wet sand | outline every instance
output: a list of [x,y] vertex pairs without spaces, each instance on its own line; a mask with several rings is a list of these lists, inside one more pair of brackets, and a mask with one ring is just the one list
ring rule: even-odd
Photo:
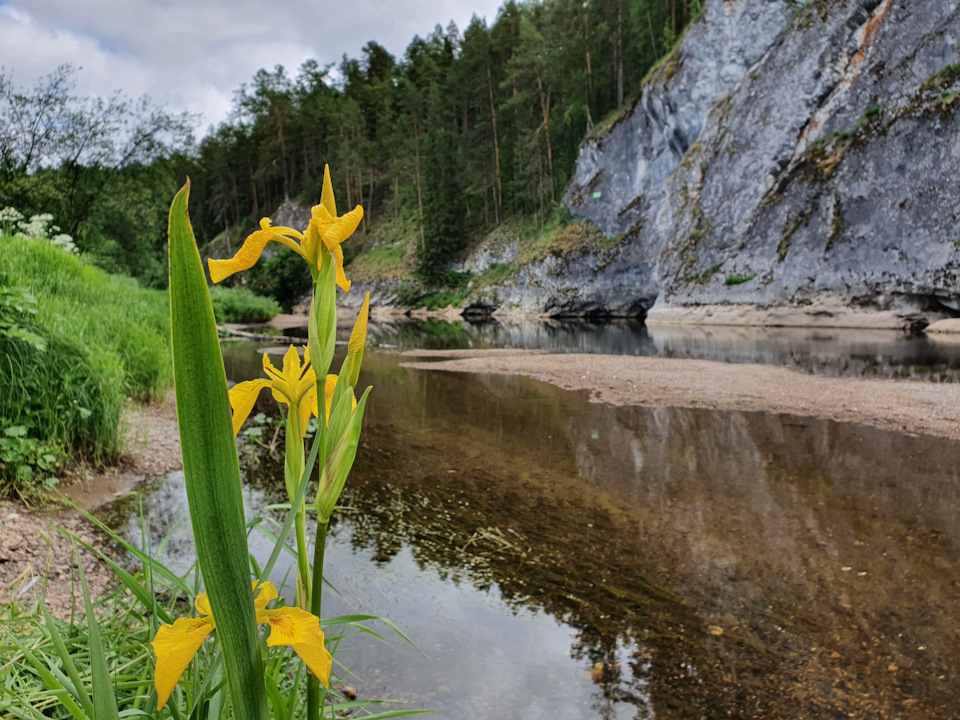
[[594,401],[620,405],[677,407],[764,412],[812,417],[859,424],[908,434],[960,439],[960,385],[901,380],[834,378],[811,375],[780,367],[682,359],[580,354],[546,354],[535,351],[510,351],[458,350],[454,351],[410,351],[403,353],[405,367],[436,371],[520,375],[531,377],[570,390],[588,390]]
[[[72,508],[43,511],[27,508],[17,500],[0,500],[0,605],[16,602],[22,607],[30,607],[34,601],[43,600],[50,611],[62,617],[68,617],[77,610],[79,588],[76,579],[71,539],[62,530],[116,557],[116,553],[96,527]],[[117,465],[92,474],[84,480],[58,489],[80,507],[90,510],[111,502],[148,478],[164,475],[182,466],[174,401],[172,391],[163,403],[145,406],[131,406],[124,415],[126,449]],[[112,571],[91,552],[79,547],[79,555],[95,598],[116,582]]]

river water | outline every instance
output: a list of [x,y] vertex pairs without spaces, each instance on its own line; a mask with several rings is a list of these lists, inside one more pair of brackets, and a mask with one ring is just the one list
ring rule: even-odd
[[[418,644],[416,650],[381,626],[386,641],[356,634],[342,640],[337,656],[346,684],[356,686],[362,698],[388,697],[453,718],[956,718],[960,684],[960,446],[948,440],[910,437],[857,426],[788,416],[669,408],[613,407],[525,378],[417,371],[402,368],[400,355],[388,348],[367,351],[360,385],[373,384],[360,453],[331,531],[326,570],[335,589],[325,595],[324,614],[367,613],[389,617]],[[736,337],[699,332],[688,343],[666,333],[618,329],[591,344],[603,331],[547,326],[517,336],[572,337],[560,350],[591,349],[747,361],[762,359],[832,373],[921,377],[952,381],[959,362],[951,347],[870,333],[834,343],[785,331]],[[153,537],[171,536],[163,559],[185,571],[193,557],[182,475],[175,474],[144,490],[144,512]],[[284,500],[281,460],[263,449],[244,453],[247,513],[283,519],[267,506]],[[462,346],[464,334],[435,332],[414,342],[411,328],[377,327],[370,337],[383,345]],[[260,375],[258,347],[238,342],[224,345],[228,376],[238,381]],[[141,532],[130,501],[111,516],[135,540]],[[264,559],[273,545],[254,531],[251,551]],[[292,559],[284,559],[273,574],[278,584],[290,575]],[[495,338],[467,336],[467,343],[498,344]]]

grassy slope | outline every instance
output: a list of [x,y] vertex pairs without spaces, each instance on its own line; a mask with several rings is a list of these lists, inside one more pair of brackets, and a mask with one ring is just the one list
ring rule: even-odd
[[47,243],[23,238],[0,237],[0,285],[28,290],[36,300],[37,315],[22,317],[22,322],[46,340],[47,348],[42,351],[19,340],[0,337],[0,429],[24,425],[31,436],[67,451],[99,461],[114,459],[120,447],[119,418],[125,396],[144,401],[162,397],[171,383],[172,373],[169,345],[169,312],[166,292],[143,289],[132,279],[110,275]]

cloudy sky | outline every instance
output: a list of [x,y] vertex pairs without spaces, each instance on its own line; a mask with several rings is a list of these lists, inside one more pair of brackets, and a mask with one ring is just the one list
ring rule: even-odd
[[172,110],[186,109],[203,114],[200,130],[227,117],[233,93],[259,69],[282,64],[293,74],[302,62],[311,57],[322,63],[339,62],[343,54],[358,58],[364,43],[375,39],[399,58],[415,35],[427,35],[438,22],[444,26],[452,19],[463,30],[474,13],[492,23],[502,0],[0,0],[0,64],[17,85],[28,85],[66,61],[82,68],[77,76],[77,92],[86,95],[106,95],[117,88],[134,97],[145,93]]

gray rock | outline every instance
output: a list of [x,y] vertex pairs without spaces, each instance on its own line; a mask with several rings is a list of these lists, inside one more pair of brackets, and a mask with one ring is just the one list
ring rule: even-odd
[[781,0],[709,0],[704,15],[691,26],[677,52],[657,70],[637,101],[608,127],[586,141],[564,199],[573,215],[591,219],[607,236],[623,236],[612,250],[549,258],[522,268],[512,283],[486,290],[501,308],[551,314],[642,313],[656,300],[657,308],[751,304],[765,307],[824,303],[935,318],[958,309],[960,178],[960,71],[949,66],[960,61],[960,0],[813,0],[800,6]]

